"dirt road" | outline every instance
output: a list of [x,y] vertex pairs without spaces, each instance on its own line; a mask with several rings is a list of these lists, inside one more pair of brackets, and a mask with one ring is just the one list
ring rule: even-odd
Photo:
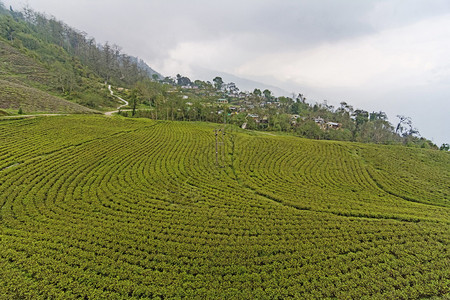
[[119,111],[121,108],[129,105],[128,101],[125,100],[120,97],[119,97],[115,95],[114,94],[111,88],[111,85],[108,85],[108,89],[109,89],[111,95],[117,98],[121,101],[125,103],[124,104],[117,107],[117,110],[104,113],[106,114],[104,115],[110,116],[115,113],[119,112]]

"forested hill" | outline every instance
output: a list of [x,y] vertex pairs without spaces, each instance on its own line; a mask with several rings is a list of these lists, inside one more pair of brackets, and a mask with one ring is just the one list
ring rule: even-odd
[[[139,81],[151,78],[159,78],[161,75],[148,66],[145,62],[138,58],[122,53],[119,46],[106,43],[101,45],[85,33],[73,28],[54,18],[27,8],[19,12],[12,8],[8,9],[0,1],[0,46],[1,54],[0,77],[2,88],[0,92],[0,108],[7,111],[21,108],[29,112],[50,111],[55,111],[46,101],[59,102],[55,98],[62,98],[89,108],[97,110],[107,110],[117,106],[115,99],[111,97],[104,85],[105,81],[129,88]],[[24,89],[35,89],[47,95],[38,98],[42,100],[29,99]],[[56,111],[68,112],[64,103],[59,104],[60,109]],[[83,112],[84,108],[80,108],[78,112]]]

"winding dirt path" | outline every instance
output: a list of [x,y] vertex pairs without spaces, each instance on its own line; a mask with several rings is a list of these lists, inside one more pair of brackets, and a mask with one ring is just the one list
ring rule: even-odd
[[129,102],[125,100],[118,96],[114,95],[114,94],[111,88],[111,85],[108,85],[108,89],[109,89],[111,95],[115,97],[124,103],[124,104],[117,107],[117,110],[103,113],[106,114],[104,115],[110,116],[114,113],[118,113],[121,108],[129,105]]

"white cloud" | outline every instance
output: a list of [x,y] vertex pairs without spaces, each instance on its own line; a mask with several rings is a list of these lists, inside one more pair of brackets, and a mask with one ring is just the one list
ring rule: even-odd
[[273,53],[255,58],[239,67],[238,72],[240,76],[254,77],[259,76],[272,76],[281,81],[293,81],[301,85],[306,85],[314,87],[339,87],[354,88],[363,85],[373,86],[390,85],[404,86],[428,84],[440,77],[445,77],[448,70],[440,66],[450,64],[450,42],[450,15],[428,20],[401,28],[386,30],[370,36],[324,44],[305,51],[290,51]]
[[[220,72],[236,73],[239,67],[258,55],[263,55],[267,50],[262,45],[261,41],[265,41],[265,43],[272,43],[273,39],[269,36],[265,36],[262,34],[257,34],[241,32],[239,33],[229,34],[203,40],[198,40],[184,41],[179,43],[173,48],[167,52],[167,57],[162,64],[157,65],[161,72],[167,74],[174,74],[182,72],[191,72],[184,74],[193,75],[191,67],[219,70]],[[182,70],[175,68],[182,65]]]

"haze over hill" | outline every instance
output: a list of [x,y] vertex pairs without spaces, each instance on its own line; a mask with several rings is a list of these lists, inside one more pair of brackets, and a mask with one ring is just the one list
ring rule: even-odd
[[233,82],[238,86],[240,90],[245,91],[252,91],[256,88],[262,90],[268,89],[272,91],[275,96],[292,96],[293,91],[287,91],[266,82],[265,83],[247,79],[235,75],[220,71],[207,69],[208,68],[197,67],[194,72],[198,77],[196,78],[206,81],[211,81],[212,78],[219,76],[226,82]]

